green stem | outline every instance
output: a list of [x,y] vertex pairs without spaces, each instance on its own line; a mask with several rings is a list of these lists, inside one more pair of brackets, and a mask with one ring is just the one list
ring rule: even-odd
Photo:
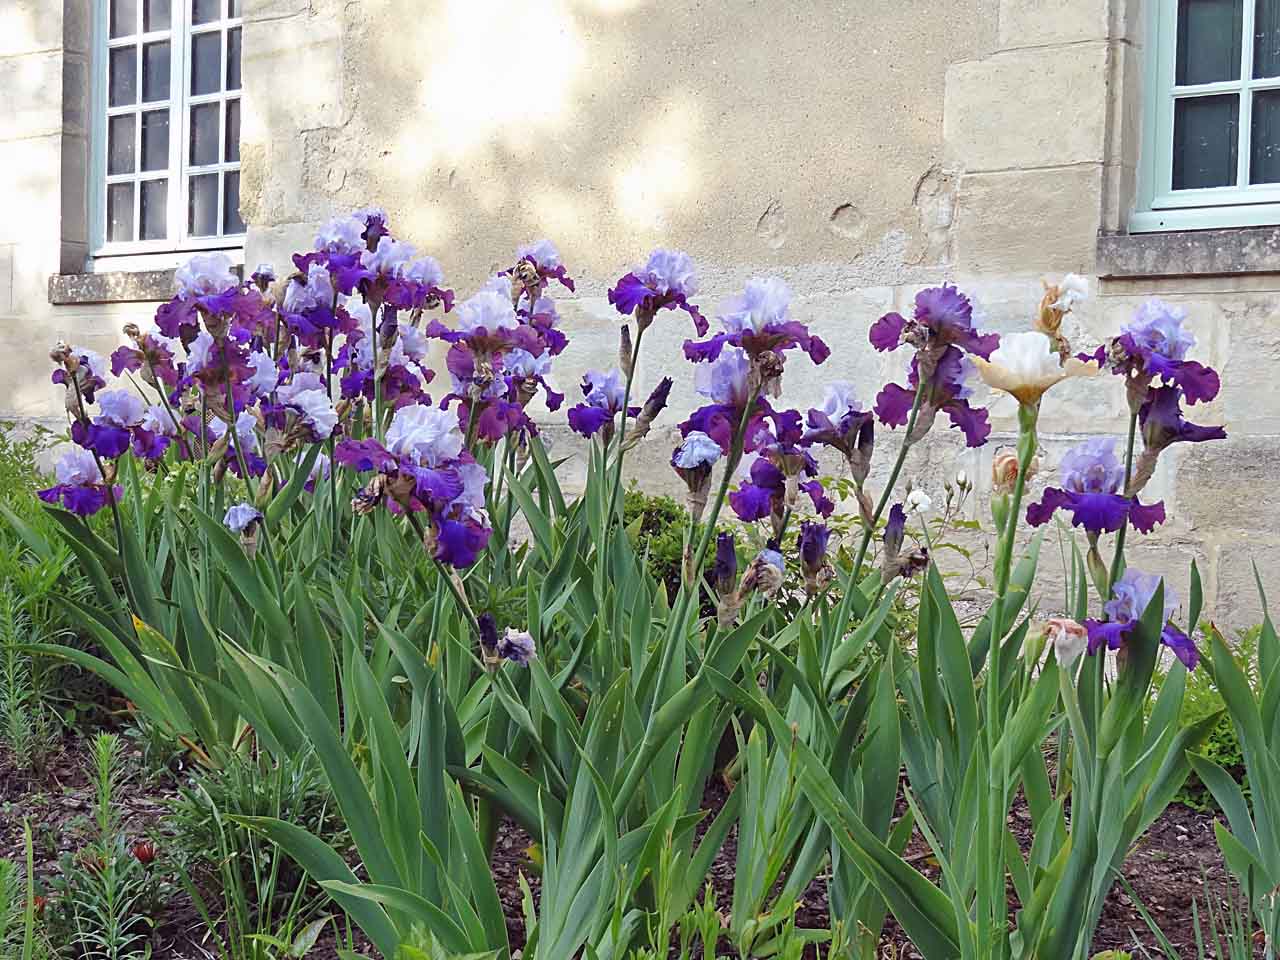
[[[610,533],[622,477],[622,470],[624,457],[628,414],[642,340],[648,325],[637,323],[637,335],[630,356],[629,368],[624,395],[619,433],[618,448],[606,518],[605,532],[606,544]],[[607,444],[605,461],[607,465]]]
[[[1104,603],[1110,599],[1111,589],[1123,571],[1124,561],[1124,550],[1128,525],[1127,515],[1116,536],[1115,547],[1107,589],[1107,595],[1103,599]],[[1121,491],[1127,496],[1129,483],[1132,476],[1138,414],[1132,412],[1129,421],[1126,449],[1124,483]]]
[[911,438],[922,403],[927,381],[922,377],[915,394],[909,415],[903,442],[870,522],[864,531],[856,556],[844,585],[841,601],[835,621],[837,631],[843,631],[850,615],[854,591],[858,589],[860,572],[878,523],[892,496],[909,450],[913,443]]
[[[1004,611],[1011,573],[1012,557],[1027,475],[1037,447],[1036,427],[1039,406],[1021,405],[1019,411],[1018,471],[1009,507],[999,541],[995,567],[996,594],[991,611],[986,687],[987,701],[986,731],[989,762],[994,763],[1003,724],[1001,705],[1001,650],[1004,628]],[[986,883],[983,890],[989,895],[990,957],[1003,956],[1002,937],[1006,929],[1006,920],[1003,824],[1007,791],[1008,772],[1002,764],[1000,769],[993,771],[988,790],[984,845]]]

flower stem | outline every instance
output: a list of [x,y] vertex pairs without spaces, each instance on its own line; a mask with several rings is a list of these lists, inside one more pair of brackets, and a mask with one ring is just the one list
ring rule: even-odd
[[858,589],[859,575],[877,525],[892,496],[909,450],[913,443],[911,438],[922,403],[927,380],[921,376],[909,415],[903,442],[870,522],[865,529],[855,558],[844,586],[840,605],[835,622],[837,630],[843,630],[851,612],[853,592]]
[[[1128,518],[1126,514],[1117,533],[1114,551],[1107,588],[1107,594],[1102,598],[1104,603],[1110,599],[1111,589],[1123,571],[1124,565],[1124,550],[1128,525]],[[1132,477],[1138,414],[1132,411],[1129,421],[1126,449],[1124,483],[1122,489],[1125,495],[1129,494],[1128,486]]]
[[621,412],[621,422],[619,432],[618,450],[610,490],[610,497],[606,514],[605,535],[607,542],[617,504],[619,489],[621,485],[628,414],[640,349],[647,324],[637,324],[637,334],[630,356],[629,369],[624,394],[624,400]]
[[[987,700],[986,731],[989,763],[994,764],[1003,724],[1001,705],[1001,646],[1004,630],[1004,613],[1011,573],[1012,557],[1027,475],[1037,449],[1036,426],[1039,412],[1037,405],[1021,405],[1019,411],[1018,469],[1009,509],[1000,533],[995,567],[996,594],[991,610],[986,688]],[[1001,940],[1005,929],[1005,873],[1003,865],[1003,830],[1008,772],[1002,763],[999,769],[993,769],[987,799],[984,846],[988,862],[986,866],[987,893],[990,898],[990,957],[1004,956]]]

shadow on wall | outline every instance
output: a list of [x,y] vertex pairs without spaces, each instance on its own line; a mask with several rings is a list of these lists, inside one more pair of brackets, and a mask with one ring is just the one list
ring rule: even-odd
[[[960,0],[974,15],[944,29],[896,3],[832,4],[801,2],[708,5],[688,0],[438,0],[370,0],[340,6],[331,0],[313,0],[313,8],[333,7],[330,18],[301,12],[261,24],[246,40],[246,57],[259,60],[255,80],[273,93],[254,97],[260,121],[246,124],[246,136],[264,155],[260,194],[245,204],[259,223],[309,224],[336,210],[371,202],[385,204],[407,237],[438,254],[448,245],[447,272],[463,288],[483,279],[498,252],[534,235],[551,235],[587,276],[606,277],[659,241],[684,246],[708,264],[847,263],[875,249],[890,231],[918,232],[917,185],[940,155],[942,95],[947,59],[969,55],[991,40],[990,2]],[[265,31],[289,30],[328,51],[319,57],[291,59]],[[291,63],[314,72],[293,98],[278,95],[279,79]],[[898,54],[907,40],[938,55],[907,65]]]

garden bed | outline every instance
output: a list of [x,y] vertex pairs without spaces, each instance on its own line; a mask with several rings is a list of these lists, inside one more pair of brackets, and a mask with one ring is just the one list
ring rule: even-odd
[[[1192,900],[1203,900],[1206,891],[1224,896],[1228,878],[1213,835],[1213,815],[1175,803],[1165,811],[1126,861],[1125,875],[1173,945],[1184,954],[1195,955]],[[46,880],[55,873],[62,854],[76,853],[90,832],[94,789],[88,770],[91,760],[86,741],[68,736],[40,779],[21,773],[0,756],[0,858],[22,859],[22,818],[29,817],[33,826],[37,875]],[[163,772],[144,773],[135,757],[129,784],[120,797],[122,823],[129,840],[152,838],[161,846],[155,869],[165,871],[166,803],[176,795],[176,780]],[[529,860],[530,837],[514,823],[503,821],[491,861],[506,916],[513,951],[524,945],[519,876],[523,872],[536,897],[539,885]],[[201,919],[189,897],[178,888],[167,900],[152,940],[152,960],[194,960],[207,955]],[[1118,884],[1110,893],[1092,950],[1134,949],[1135,937],[1158,957],[1161,953],[1132,901]],[[808,887],[796,919],[799,927],[827,929],[828,909],[825,879],[821,876]],[[723,846],[709,874],[719,903],[726,906],[732,897],[736,830]],[[902,957],[916,956],[909,941],[891,918],[887,923],[883,943]],[[1030,846],[1032,828],[1023,803],[1015,803],[1010,824],[1024,850]],[[917,834],[906,850],[907,859],[931,874],[931,853]],[[307,956],[309,960],[334,960],[337,934],[328,930]],[[704,795],[704,807],[713,815],[725,801],[726,787],[716,778]],[[359,931],[354,931],[356,951],[372,958],[378,956]]]

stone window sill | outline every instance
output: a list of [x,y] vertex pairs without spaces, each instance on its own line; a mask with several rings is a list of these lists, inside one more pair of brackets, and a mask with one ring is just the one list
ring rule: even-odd
[[1228,276],[1280,272],[1280,227],[1263,227],[1214,230],[1196,230],[1156,233],[1102,235],[1098,237],[1096,252],[1097,274],[1103,279],[1119,280],[1195,276]]
[[48,296],[51,305],[77,305],[168,301],[173,296],[174,282],[174,268],[156,270],[66,274],[51,275],[49,279]]

